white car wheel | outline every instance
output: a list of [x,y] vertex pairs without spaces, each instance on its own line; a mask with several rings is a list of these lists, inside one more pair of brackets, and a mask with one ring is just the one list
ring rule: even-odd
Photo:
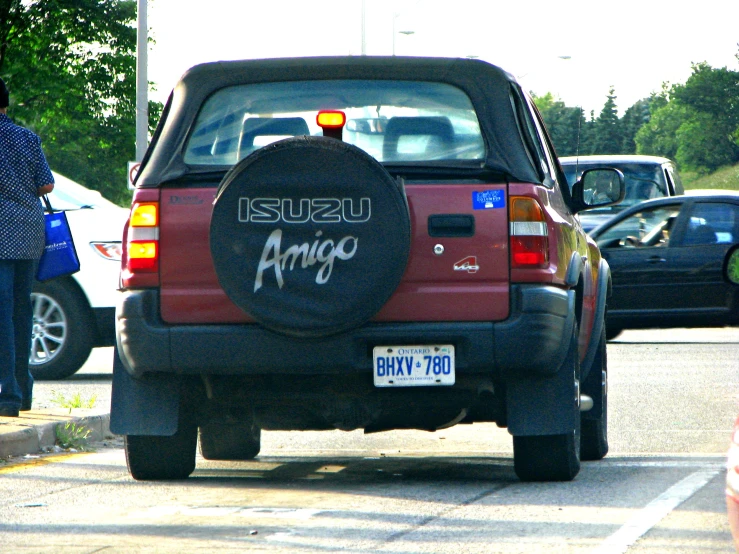
[[90,310],[80,292],[62,279],[35,284],[32,295],[33,322],[29,362],[30,370],[34,378],[41,380],[63,379],[72,375],[82,366],[89,356],[93,344],[95,329]]

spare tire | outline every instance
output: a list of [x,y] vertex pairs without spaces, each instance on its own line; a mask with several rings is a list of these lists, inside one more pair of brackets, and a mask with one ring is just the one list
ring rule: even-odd
[[331,138],[319,137],[297,137],[276,142],[253,153],[231,169],[221,182],[214,204],[210,229],[210,246],[216,273],[221,286],[233,302],[265,327],[288,336],[303,337],[322,337],[355,328],[374,316],[395,291],[405,271],[409,255],[411,235],[408,205],[403,189],[376,160],[358,148]]

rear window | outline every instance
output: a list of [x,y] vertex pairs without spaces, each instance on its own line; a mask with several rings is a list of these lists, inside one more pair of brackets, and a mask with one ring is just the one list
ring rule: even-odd
[[286,82],[235,86],[222,89],[211,95],[200,110],[186,147],[183,161],[190,165],[232,165],[259,148],[288,137],[303,135],[319,136],[323,134],[315,121],[319,110],[343,110],[347,118],[342,140],[360,148],[381,162],[396,163],[484,159],[485,151],[479,123],[471,102],[464,92],[452,85],[429,82],[366,80],[328,80],[324,81]]

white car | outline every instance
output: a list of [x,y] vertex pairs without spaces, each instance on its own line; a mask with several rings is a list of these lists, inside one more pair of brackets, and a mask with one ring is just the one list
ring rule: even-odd
[[33,328],[30,355],[30,369],[34,378],[41,380],[62,379],[70,376],[80,369],[87,359],[93,347],[113,345],[115,341],[114,318],[117,299],[123,229],[129,210],[118,206],[102,197],[101,193],[89,189],[53,171],[55,182],[54,191],[48,195],[53,210],[65,210],[80,262],[80,271],[72,275],[34,284],[32,296],[33,306]]

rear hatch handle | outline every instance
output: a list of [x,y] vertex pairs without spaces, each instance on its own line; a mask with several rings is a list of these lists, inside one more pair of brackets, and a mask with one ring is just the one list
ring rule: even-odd
[[475,233],[475,219],[473,215],[465,214],[435,214],[428,217],[428,234],[432,237],[472,237]]

